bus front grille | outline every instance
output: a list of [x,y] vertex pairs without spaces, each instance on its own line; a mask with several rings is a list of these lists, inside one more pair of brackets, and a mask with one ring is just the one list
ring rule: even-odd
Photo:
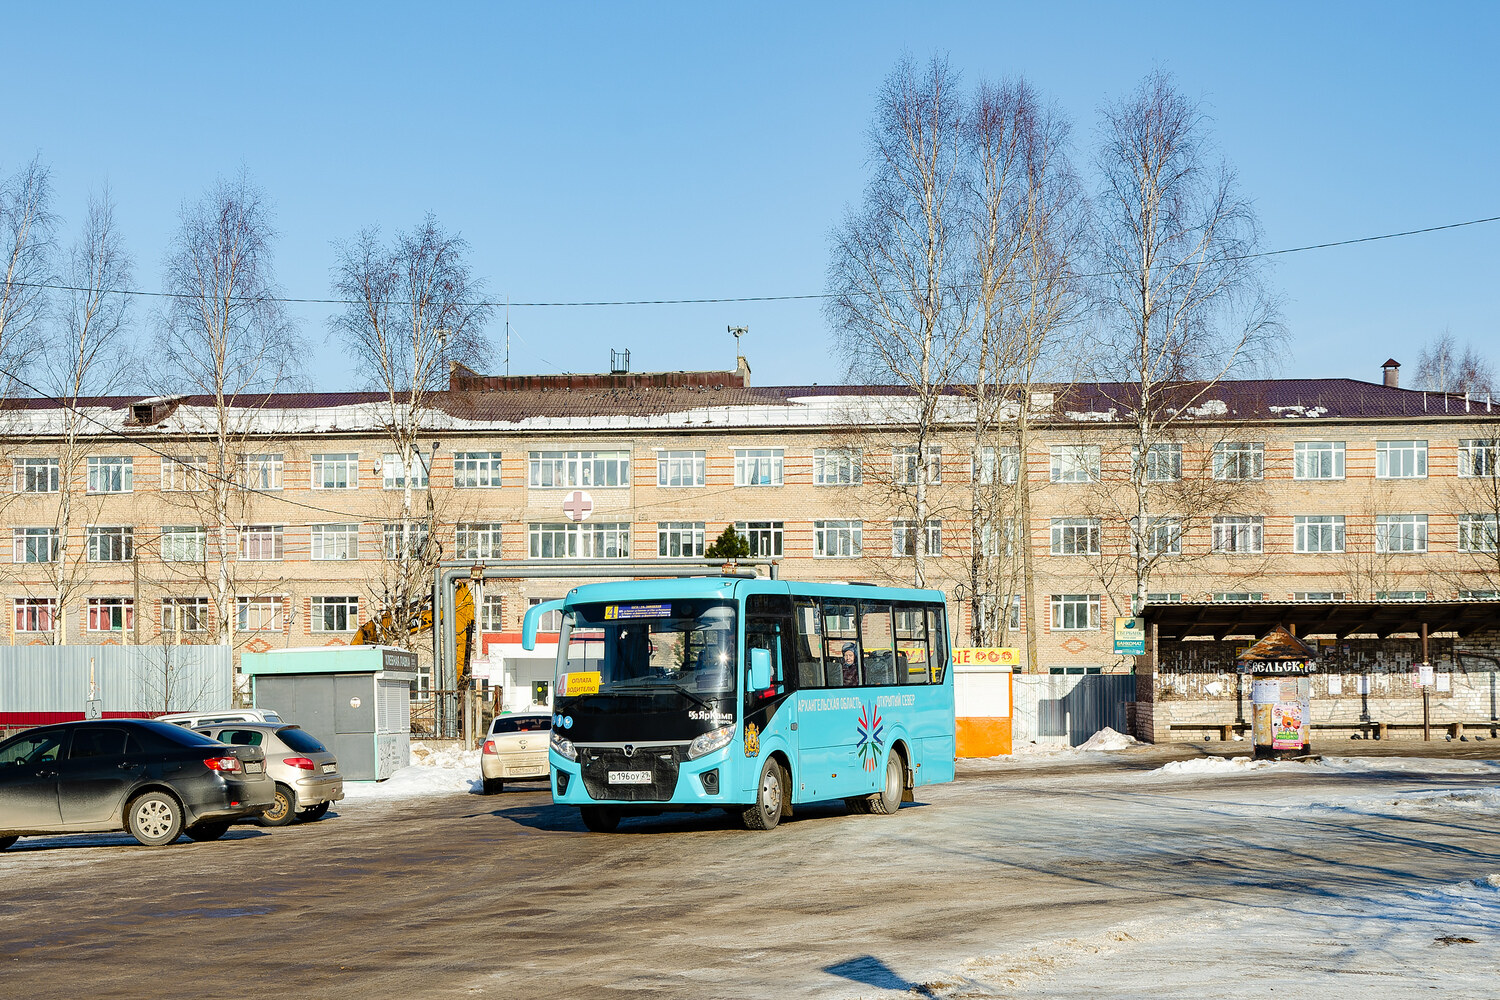
[[[679,748],[669,747],[638,747],[630,757],[621,748],[578,748],[582,779],[589,796],[594,799],[625,801],[668,801],[676,789],[679,766]],[[650,780],[646,783],[623,783],[610,781],[611,772],[649,772]]]

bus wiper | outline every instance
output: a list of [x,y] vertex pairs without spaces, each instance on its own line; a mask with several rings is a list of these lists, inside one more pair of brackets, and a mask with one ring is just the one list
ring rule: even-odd
[[617,682],[611,685],[611,690],[628,689],[652,689],[677,691],[705,710],[712,711],[712,707],[705,701],[679,683],[662,678],[663,683],[652,683],[653,678],[636,678],[631,680]]

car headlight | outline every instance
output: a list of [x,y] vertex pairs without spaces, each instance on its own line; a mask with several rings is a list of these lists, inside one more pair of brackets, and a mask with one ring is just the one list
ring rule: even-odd
[[568,760],[576,761],[578,757],[577,751],[573,744],[554,730],[550,737],[550,748]]
[[695,738],[689,745],[687,752],[688,759],[695,759],[722,748],[728,744],[733,737],[735,730],[735,726],[726,726],[705,733]]

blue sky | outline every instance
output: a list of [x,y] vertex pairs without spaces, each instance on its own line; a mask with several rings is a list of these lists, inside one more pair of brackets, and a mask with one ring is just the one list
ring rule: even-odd
[[[371,4],[7,5],[7,109],[0,132],[0,171],[8,173],[36,152],[53,168],[60,213],[76,222],[89,190],[108,182],[144,289],[159,290],[159,266],[181,202],[244,166],[276,207],[279,282],[289,296],[327,297],[332,243],[368,225],[406,229],[429,211],[468,239],[492,298],[527,302],[807,294],[823,291],[830,230],[864,186],[864,134],[878,86],[900,56],[945,53],[969,82],[1023,74],[1073,118],[1080,160],[1091,146],[1097,109],[1160,66],[1211,112],[1216,140],[1259,210],[1268,250],[1500,215],[1496,41],[1500,39],[1500,4],[973,4],[613,5]],[[1411,365],[1420,342],[1444,329],[1500,356],[1500,223],[1374,244],[1279,257],[1271,274],[1291,335],[1281,374],[1375,379],[1388,355]],[[732,366],[730,324],[751,326],[744,345],[759,384],[837,381],[841,372],[816,301],[649,307],[511,309],[511,372],[605,371],[611,348],[630,348],[636,371]],[[314,351],[317,388],[355,388],[361,376],[326,335],[326,308],[296,311]],[[496,315],[494,372],[503,371],[503,315]]]

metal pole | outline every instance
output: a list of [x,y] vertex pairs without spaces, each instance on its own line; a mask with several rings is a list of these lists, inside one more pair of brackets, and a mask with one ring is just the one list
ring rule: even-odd
[[[1428,686],[1423,682],[1422,687],[1423,721],[1423,741],[1431,741],[1430,718],[1430,694]],[[1421,629],[1422,657],[1423,666],[1429,665],[1428,623],[1424,622]]]

